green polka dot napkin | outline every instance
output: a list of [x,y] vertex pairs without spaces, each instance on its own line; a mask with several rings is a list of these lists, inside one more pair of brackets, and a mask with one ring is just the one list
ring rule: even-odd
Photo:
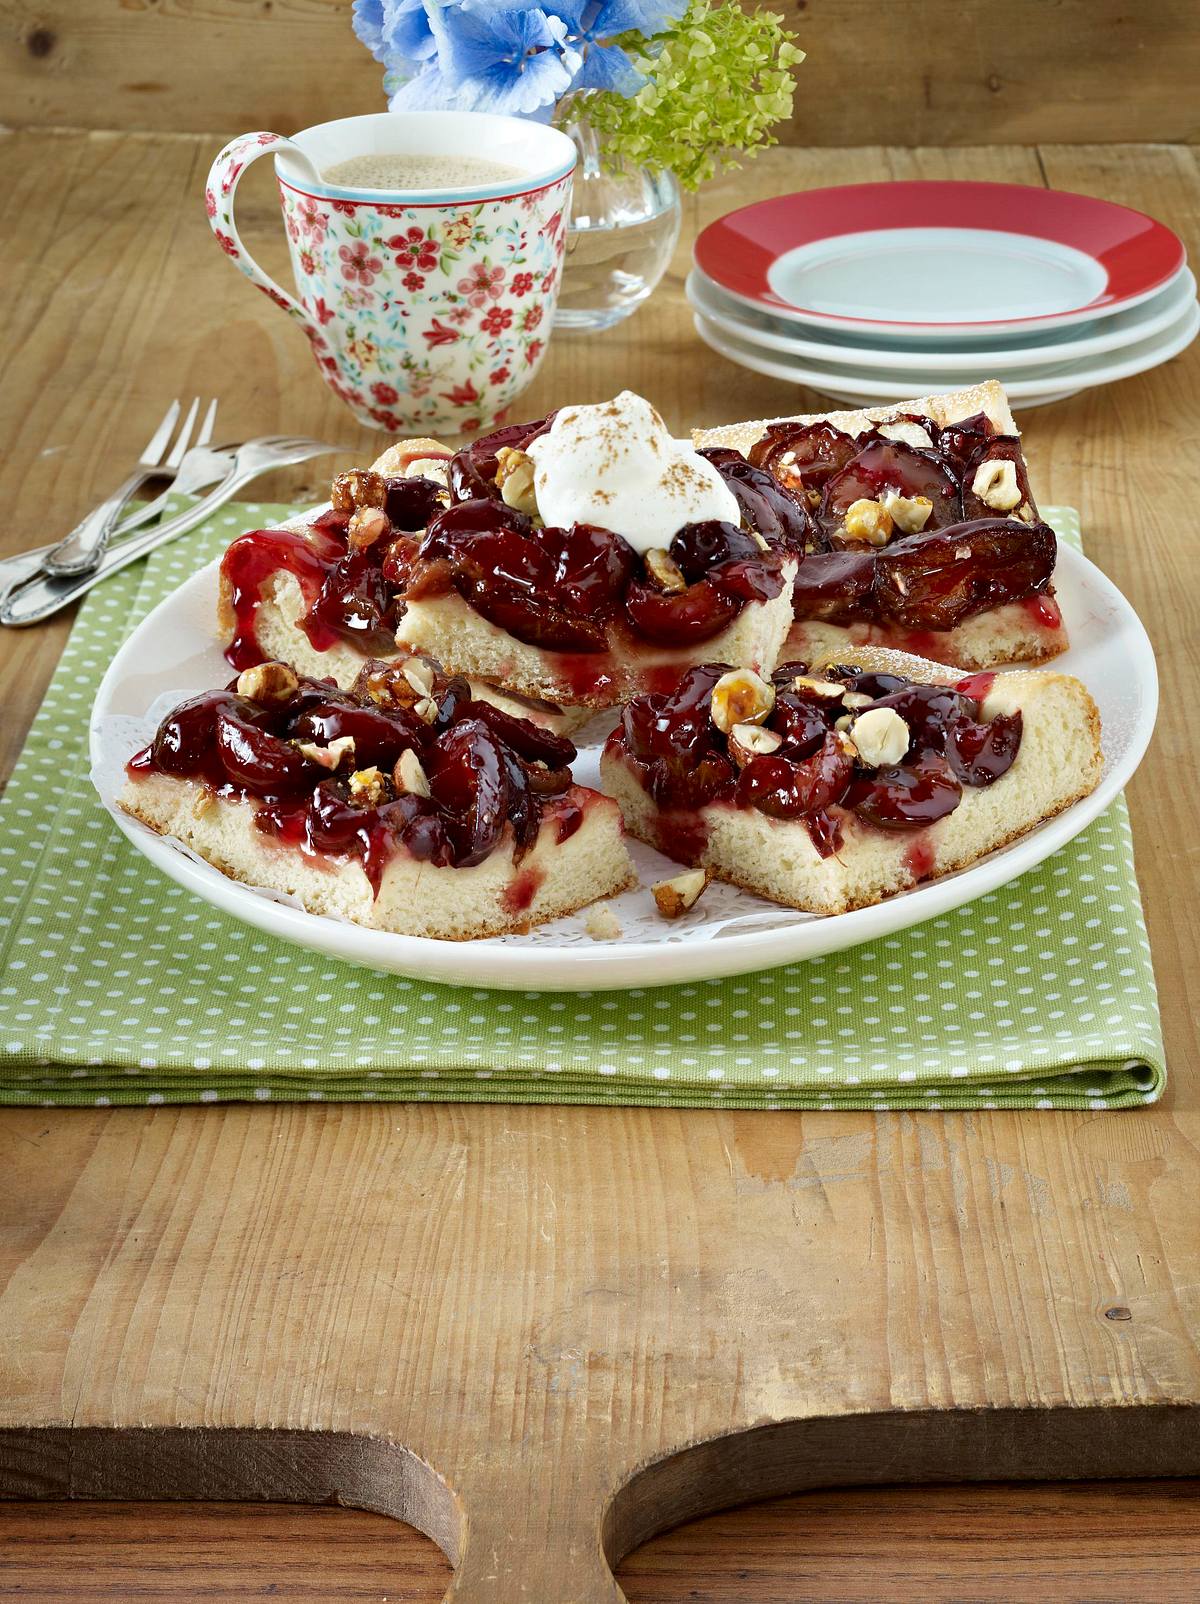
[[[92,698],[112,654],[133,624],[242,528],[278,520],[290,509],[243,505],[107,581],[88,596],[0,809],[0,1102],[51,1106],[326,1099],[464,1100],[821,1109],[1122,1108],[1155,1100],[1165,1078],[1155,991],[1123,800],[1037,869],[963,909],[855,950],[731,980],[618,993],[542,994],[471,990],[377,975],[291,947],[237,923],[158,874],[119,833],[88,782],[87,723]],[[1067,539],[1078,537],[1074,515],[1061,509],[1054,521]]]

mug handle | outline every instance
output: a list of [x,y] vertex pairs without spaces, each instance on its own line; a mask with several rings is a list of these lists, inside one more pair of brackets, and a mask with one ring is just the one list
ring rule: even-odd
[[327,344],[321,328],[301,302],[280,287],[259,265],[245,247],[234,219],[234,199],[240,179],[251,164],[264,155],[286,148],[310,170],[314,180],[319,177],[309,158],[292,140],[270,132],[248,132],[230,141],[215,158],[208,175],[205,192],[206,210],[215,238],[230,259],[250,281],[301,325],[310,342],[324,349]]

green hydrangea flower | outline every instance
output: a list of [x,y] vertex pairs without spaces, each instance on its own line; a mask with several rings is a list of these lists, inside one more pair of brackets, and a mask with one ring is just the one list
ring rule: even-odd
[[736,155],[749,155],[777,142],[774,127],[791,116],[794,91],[793,69],[805,58],[779,14],[763,11],[745,12],[735,3],[713,5],[712,0],[694,0],[680,21],[650,41],[635,33],[619,38],[649,82],[629,99],[612,92],[587,94],[581,107],[595,131],[605,136],[606,158],[673,170],[683,188],[692,189],[715,173],[719,164],[737,166]]

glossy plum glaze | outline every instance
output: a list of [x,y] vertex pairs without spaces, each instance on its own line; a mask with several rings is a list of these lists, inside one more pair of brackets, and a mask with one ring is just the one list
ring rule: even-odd
[[[868,622],[914,631],[949,631],[976,614],[1010,602],[1027,601],[1034,621],[1051,630],[1062,623],[1049,588],[1056,559],[1056,537],[1038,515],[1018,438],[997,434],[983,413],[953,425],[940,426],[927,417],[901,414],[889,421],[923,430],[928,447],[882,435],[880,425],[854,437],[827,423],[773,423],[749,451],[749,462],[776,477],[806,507],[811,530],[794,589],[795,617],[845,624]],[[856,500],[878,501],[891,493],[904,499],[924,497],[931,504],[921,528],[907,531],[897,524],[884,545],[877,547],[851,538],[846,531],[846,513]],[[1018,499],[1009,516],[988,505],[973,489],[980,468],[993,462],[1012,463]]]
[[[677,588],[667,590],[620,534],[598,526],[545,527],[503,503],[496,479],[500,449],[524,449],[550,427],[554,417],[506,427],[470,444],[452,458],[449,473],[451,505],[431,522],[410,572],[405,601],[456,591],[482,616],[527,644],[575,658],[641,647],[686,648],[712,638],[734,620],[748,602],[768,600],[781,594],[783,556],[803,549],[808,525],[807,512],[783,487],[735,453],[709,453],[739,502],[744,527],[714,520],[686,525],[671,538],[664,532],[664,548],[682,579]],[[603,668],[591,664],[589,690]]]
[[[914,683],[896,675],[864,672],[852,667],[824,667],[816,678],[841,687],[841,695],[823,694],[803,682],[811,677],[802,663],[788,663],[775,671],[775,703],[763,727],[782,739],[775,750],[740,764],[711,716],[713,688],[728,666],[705,664],[689,671],[672,694],[639,696],[628,704],[608,744],[608,753],[626,762],[661,811],[656,826],[665,851],[692,862],[705,846],[701,809],[715,803],[758,810],[776,818],[802,820],[822,858],[841,845],[840,809],[883,831],[919,830],[956,809],[964,787],[987,787],[1010,769],[1021,744],[1021,712],[982,720],[979,707],[995,676],[977,675],[955,687]],[[898,764],[870,768],[846,744],[837,722],[856,717],[871,708],[890,708],[903,719],[910,732],[909,748]]]
[[[332,681],[301,679],[292,694],[270,702],[237,694],[237,683],[186,700],[163,719],[152,741],[126,765],[132,779],[163,773],[199,782],[219,798],[256,801],[255,825],[266,834],[318,858],[357,859],[377,893],[389,857],[399,849],[439,867],[469,867],[491,856],[510,827],[514,864],[519,864],[537,836],[544,818],[553,819],[558,843],[579,829],[591,794],[573,785],[569,768],[577,753],[572,742],[471,696],[465,680],[436,672],[428,698],[406,680],[402,664],[368,661],[351,691],[340,691]],[[399,764],[404,753],[415,754],[427,782],[428,798],[408,788]],[[352,737],[352,751],[327,754],[333,742]],[[357,789],[351,775],[375,770]],[[328,755],[324,764],[314,756],[313,748]]]
[[234,633],[224,656],[238,671],[261,663],[265,658],[257,638],[256,626],[264,585],[280,569],[294,575],[299,582],[306,610],[299,623],[315,649],[323,652],[339,641],[350,642],[366,655],[393,651],[400,609],[398,591],[416,544],[409,532],[422,528],[440,506],[440,486],[425,478],[382,479],[383,511],[388,522],[384,536],[367,546],[352,547],[349,536],[351,514],[330,509],[316,518],[305,533],[280,528],[245,533],[231,544],[222,561],[222,576],[228,583],[235,622]]

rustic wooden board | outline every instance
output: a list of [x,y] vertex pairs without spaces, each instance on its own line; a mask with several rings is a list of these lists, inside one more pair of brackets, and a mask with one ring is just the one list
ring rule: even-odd
[[[1158,0],[1138,6],[1121,0],[817,0],[773,0],[806,51],[793,122],[783,132],[784,143],[812,146],[1142,141],[1189,141],[1200,137],[1195,85],[1200,72],[1200,39],[1192,0]],[[353,36],[346,0],[0,0],[0,106],[9,125],[143,128],[171,133],[268,128],[284,132],[382,105],[381,70]]]
[[[1200,368],[1195,351],[1160,372],[1025,418],[1034,476],[1046,499],[1081,505],[1091,550],[1140,606],[1158,645],[1167,692],[1159,740],[1130,792],[1175,1084],[1166,1102],[1142,1113],[882,1116],[385,1106],[7,1112],[0,1123],[0,1490],[12,1497],[339,1500],[402,1517],[434,1536],[458,1567],[452,1596],[469,1601],[618,1599],[609,1564],[655,1529],[736,1501],[815,1486],[909,1480],[1179,1474],[1200,1470],[1200,1222],[1195,1023],[1188,998],[1200,936],[1193,841],[1200,821],[1194,787],[1180,783],[1200,736],[1195,693],[1195,437]],[[20,134],[0,143],[0,222],[10,243],[0,390],[2,543],[13,550],[76,515],[149,431],[167,394],[217,388],[229,431],[298,428],[366,446],[313,376],[304,344],[210,245],[196,196],[210,146],[202,140]],[[690,205],[684,239],[736,196],[878,174],[1005,176],[1105,192],[1162,214],[1200,245],[1196,160],[1185,150],[783,152]],[[681,297],[682,251],[667,288],[627,324],[598,340],[557,338],[528,410],[640,387],[680,426],[815,404],[814,397],[733,369],[693,341]],[[62,638],[53,631],[3,637],[3,758],[11,759]],[[264,492],[309,494],[316,486],[296,474]]]

